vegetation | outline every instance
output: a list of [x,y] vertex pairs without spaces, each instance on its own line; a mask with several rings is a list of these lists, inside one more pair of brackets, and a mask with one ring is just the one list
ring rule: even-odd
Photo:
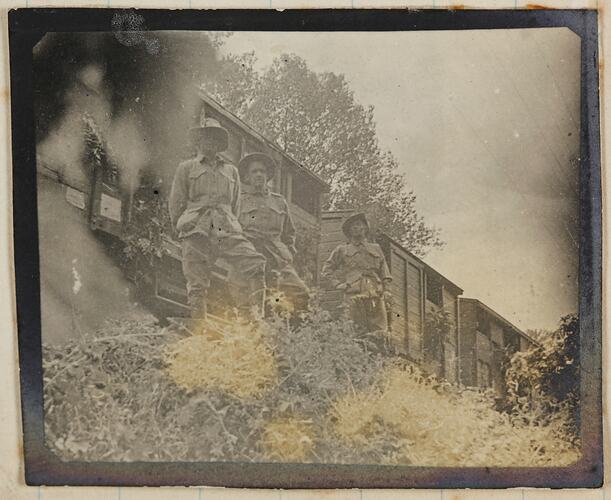
[[331,319],[325,311],[312,311],[294,328],[283,313],[254,327],[236,323],[214,326],[195,325],[190,336],[179,328],[134,322],[110,323],[105,329],[62,346],[44,346],[44,382],[45,438],[50,449],[64,460],[89,460],[204,461],[208,460],[358,463],[465,466],[512,466],[565,465],[579,458],[579,449],[562,412],[543,420],[534,418],[525,407],[511,414],[496,412],[491,394],[459,388],[424,375],[418,368],[391,355],[376,338],[358,333],[349,321]]
[[447,341],[454,342],[451,338],[453,332],[455,332],[455,324],[449,312],[442,308],[437,310],[428,311],[425,316],[423,346],[423,355],[425,364],[433,370],[440,370],[445,350],[445,344]]
[[506,392],[506,403],[514,412],[540,415],[542,420],[559,413],[564,413],[575,437],[579,428],[579,396],[580,392],[579,361],[579,323],[577,314],[563,316],[556,331],[537,335],[538,344],[525,351],[515,353],[510,359],[505,374]]

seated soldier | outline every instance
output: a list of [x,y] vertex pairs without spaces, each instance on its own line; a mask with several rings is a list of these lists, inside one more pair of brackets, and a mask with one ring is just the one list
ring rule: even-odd
[[275,287],[284,294],[295,310],[307,310],[309,295],[308,287],[298,275],[293,265],[293,257],[296,252],[295,246],[295,230],[290,213],[288,204],[283,195],[269,191],[268,182],[275,176],[276,164],[272,158],[262,153],[255,153],[245,156],[237,166],[242,180],[241,209],[239,220],[246,236],[260,253],[266,257],[268,276],[273,275],[275,283],[268,282],[268,286]]
[[323,266],[322,275],[330,280],[335,289],[343,291],[345,304],[353,321],[367,332],[388,330],[387,310],[385,304],[387,296],[386,288],[392,279],[381,247],[376,243],[368,242],[369,226],[365,213],[357,213],[348,218],[343,224],[342,230],[349,242],[337,246]]

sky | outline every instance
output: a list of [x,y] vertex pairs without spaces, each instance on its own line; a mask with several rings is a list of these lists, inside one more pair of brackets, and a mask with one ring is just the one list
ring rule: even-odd
[[417,195],[417,209],[427,223],[438,228],[446,246],[430,251],[423,260],[465,290],[463,296],[477,298],[522,329],[541,328],[554,329],[562,315],[577,311],[578,233],[571,221],[577,217],[578,168],[575,160],[579,154],[580,39],[567,28],[534,29],[384,33],[293,33],[239,32],[227,39],[222,51],[236,53],[254,51],[261,70],[284,52],[300,55],[313,71],[342,73],[354,91],[357,102],[374,107],[380,146],[396,156],[408,187]]

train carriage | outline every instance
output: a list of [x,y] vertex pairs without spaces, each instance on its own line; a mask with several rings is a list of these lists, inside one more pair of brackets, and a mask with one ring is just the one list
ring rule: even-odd
[[492,388],[500,395],[503,390],[503,360],[517,351],[524,351],[536,345],[536,341],[489,307],[476,299],[460,297],[459,301],[460,319],[460,349],[462,353],[461,359],[460,380],[464,385],[486,388]]

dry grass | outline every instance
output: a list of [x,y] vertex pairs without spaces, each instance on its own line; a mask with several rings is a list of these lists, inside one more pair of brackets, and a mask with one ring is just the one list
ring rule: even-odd
[[104,330],[62,346],[44,346],[45,438],[49,447],[65,460],[141,461],[192,461],[305,462],[439,466],[561,466],[575,461],[580,455],[562,412],[541,419],[526,412],[512,417],[495,411],[489,395],[454,387],[423,376],[419,370],[375,348],[368,339],[356,334],[349,323],[331,321],[327,315],[311,313],[297,330],[282,319],[256,327],[224,325],[217,336],[196,335],[185,338],[173,330],[139,322],[115,323]]
[[214,339],[206,335],[195,335],[181,340],[170,346],[166,352],[167,373],[176,384],[185,389],[212,389],[225,391],[239,398],[259,397],[278,378],[275,360],[271,347],[262,336],[262,325],[236,323],[223,330],[223,335]]
[[331,408],[335,431],[342,440],[355,446],[367,447],[372,440],[386,437],[396,439],[398,431],[402,452],[396,457],[399,463],[428,466],[565,466],[579,459],[579,453],[566,438],[563,422],[560,418],[545,426],[494,411],[486,395],[474,391],[445,388],[432,379],[427,379],[414,367],[394,365],[382,374],[379,384],[365,391],[346,395],[335,401]]
[[262,439],[262,446],[265,455],[268,459],[273,461],[294,462],[302,462],[310,458],[314,445],[314,436],[311,420],[300,419],[293,417],[285,417],[268,422],[264,428]]

